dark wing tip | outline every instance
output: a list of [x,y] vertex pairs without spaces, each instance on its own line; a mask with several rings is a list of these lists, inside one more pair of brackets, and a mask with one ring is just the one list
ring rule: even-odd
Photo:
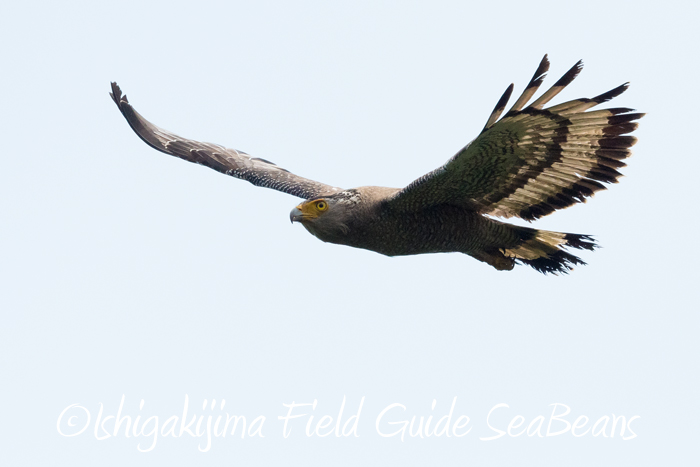
[[549,69],[550,65],[547,54],[545,54],[531,80],[526,87],[526,91],[533,88],[536,90],[543,82]]
[[592,251],[601,247],[596,242],[594,238],[590,235],[575,234],[567,233],[564,238],[567,242],[565,246],[574,248],[579,249],[584,249]]
[[174,155],[167,147],[165,143],[155,135],[155,131],[160,129],[138,114],[128,101],[127,96],[123,94],[116,82],[111,82],[111,87],[112,91],[110,95],[134,132],[147,144],[155,149],[168,154]]
[[527,103],[543,82],[550,65],[547,54],[545,54],[532,78],[520,96],[508,112],[506,116],[512,115],[513,113],[521,110]]
[[117,105],[117,106],[121,108],[121,102],[129,103],[126,95],[122,95],[122,91],[116,82],[111,82],[111,86],[112,92],[110,92],[110,95],[114,101]]
[[486,131],[487,129],[493,125],[500,116],[504,110],[511,95],[515,85],[511,83],[499,100],[496,105],[491,114],[487,122],[482,131]]
[[559,86],[565,87],[573,81],[580,73],[583,68],[583,61],[579,60],[576,64],[563,75],[554,85],[554,87]]
[[530,81],[543,80],[544,76],[549,69],[550,65],[548,58],[548,54],[545,54],[533,76],[533,79]]
[[609,101],[623,93],[629,88],[630,83],[627,82],[607,92],[593,98],[591,100],[599,104]]

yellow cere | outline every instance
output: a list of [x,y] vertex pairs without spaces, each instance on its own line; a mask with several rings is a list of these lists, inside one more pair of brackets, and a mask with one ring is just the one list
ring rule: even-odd
[[320,214],[328,209],[328,202],[324,200],[315,200],[313,201],[304,203],[297,207],[301,210],[301,211],[304,218],[317,218]]

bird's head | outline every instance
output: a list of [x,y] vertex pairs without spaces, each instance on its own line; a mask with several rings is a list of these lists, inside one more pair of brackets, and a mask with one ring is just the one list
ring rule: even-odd
[[310,199],[303,202],[294,208],[289,215],[292,222],[299,222],[311,233],[323,241],[327,241],[338,243],[348,232],[353,209],[359,199],[349,202],[348,196],[344,196],[347,192]]
[[291,222],[300,222],[303,224],[315,222],[323,216],[328,213],[330,205],[330,200],[327,198],[318,198],[316,199],[308,200],[300,204],[293,209],[290,214],[290,218]]

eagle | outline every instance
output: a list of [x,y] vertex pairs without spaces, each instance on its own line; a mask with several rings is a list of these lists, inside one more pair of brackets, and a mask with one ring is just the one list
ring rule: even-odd
[[628,108],[590,109],[623,93],[629,87],[626,83],[596,97],[578,99],[545,108],[546,104],[575,79],[582,69],[582,61],[578,62],[542,95],[527,105],[542,83],[549,68],[549,60],[545,54],[529,83],[511,108],[501,118],[514,88],[512,83],[499,100],[479,135],[443,165],[402,188],[368,186],[344,189],[300,177],[267,160],[215,144],[186,139],[152,124],[137,113],[117,84],[112,82],[110,95],[134,132],[147,144],[157,150],[210,168],[261,187],[270,188],[305,199],[290,212],[291,223],[298,222],[321,241],[370,250],[388,256],[457,252],[467,254],[500,270],[512,270],[516,264],[525,264],[544,274],[568,273],[576,265],[587,264],[566,249],[594,249],[598,246],[590,235],[554,232],[514,225],[494,219],[515,217],[531,221],[587,199],[606,187],[603,183],[616,183],[636,138],[631,135],[643,114]]

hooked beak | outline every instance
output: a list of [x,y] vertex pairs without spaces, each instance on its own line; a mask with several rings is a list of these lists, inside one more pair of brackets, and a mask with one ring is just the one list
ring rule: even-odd
[[301,222],[301,221],[303,217],[302,213],[300,209],[301,205],[299,205],[293,209],[290,213],[290,220],[293,224],[295,222]]

